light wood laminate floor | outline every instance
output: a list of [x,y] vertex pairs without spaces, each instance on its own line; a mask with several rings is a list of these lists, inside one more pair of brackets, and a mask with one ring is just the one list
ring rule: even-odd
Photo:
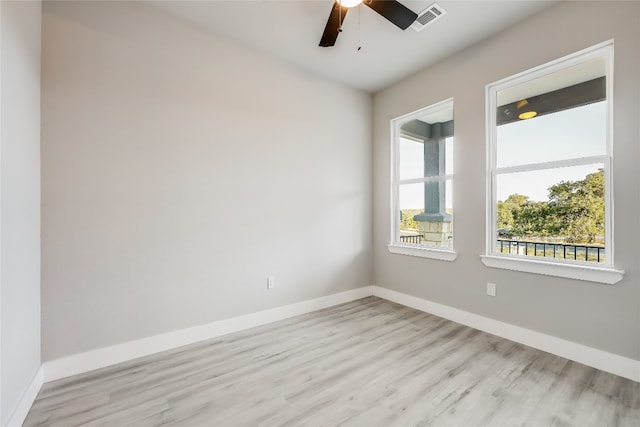
[[374,297],[360,300],[199,343],[44,385],[24,424],[28,426],[374,426],[640,426],[640,384],[431,315]]

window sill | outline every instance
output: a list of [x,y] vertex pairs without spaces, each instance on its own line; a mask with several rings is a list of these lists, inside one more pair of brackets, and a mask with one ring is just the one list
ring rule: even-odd
[[609,267],[601,267],[563,263],[545,261],[541,260],[524,259],[504,256],[486,255],[481,256],[483,264],[489,267],[560,277],[607,284],[613,285],[623,279],[624,274],[624,270],[619,270]]
[[445,261],[454,261],[457,256],[457,252],[449,250],[443,250],[430,248],[393,244],[389,244],[388,247],[389,252],[396,254],[413,256],[434,259]]

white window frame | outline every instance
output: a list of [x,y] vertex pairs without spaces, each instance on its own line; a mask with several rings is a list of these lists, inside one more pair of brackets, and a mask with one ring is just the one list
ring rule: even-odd
[[[486,184],[487,194],[486,219],[486,252],[481,257],[483,263],[490,267],[610,284],[618,283],[623,277],[624,271],[615,269],[614,264],[613,193],[612,170],[613,146],[613,39],[532,69],[487,85],[486,90],[487,167]],[[514,172],[571,166],[598,163],[604,164],[605,193],[605,263],[596,265],[583,261],[561,260],[550,258],[540,258],[500,253],[496,251],[497,221],[497,196],[496,179],[497,173]],[[595,156],[511,167],[497,168],[497,128],[496,123],[497,93],[502,90],[593,59],[602,57],[606,59],[607,127],[606,155]]]
[[[404,123],[444,109],[453,109],[453,98],[449,98],[408,114],[390,120],[391,160],[391,187],[390,208],[391,228],[390,232],[391,240],[387,247],[390,253],[427,258],[445,261],[454,261],[458,255],[455,249],[455,235],[452,236],[452,249],[426,247],[400,243],[400,226],[399,190],[401,184],[420,183],[451,180],[454,189],[454,174],[446,174],[435,176],[400,180],[399,173],[400,161],[399,144],[400,146],[401,127]],[[455,223],[455,207],[452,214],[454,225]],[[455,134],[454,139],[452,152],[455,151]]]

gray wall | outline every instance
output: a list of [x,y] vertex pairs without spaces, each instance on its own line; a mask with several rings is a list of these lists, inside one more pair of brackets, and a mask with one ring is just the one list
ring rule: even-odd
[[[312,75],[215,36],[135,2],[46,2],[43,7],[42,155],[43,361],[372,284],[371,96]],[[267,275],[276,275],[276,289],[266,291]]]
[[1,246],[0,267],[0,425],[5,425],[40,367],[40,87],[41,9],[40,2],[11,2],[1,1],[0,6],[0,38],[2,42],[0,62],[0,90],[1,94],[0,117],[0,180],[1,184],[0,235]]
[[[461,52],[375,95],[374,100],[374,276],[377,285],[635,359],[640,359],[638,253],[640,208],[638,186],[639,96],[640,2],[576,2],[572,1],[558,4],[500,34]],[[615,64],[614,177],[616,266],[627,271],[624,280],[614,286],[487,268],[479,260],[485,246],[485,86],[490,83],[615,37]],[[447,262],[390,254],[386,247],[390,240],[389,189],[389,120],[449,97],[455,98],[455,178],[454,185],[455,239],[459,255],[455,262]],[[498,298],[485,296],[486,281],[498,283]]]

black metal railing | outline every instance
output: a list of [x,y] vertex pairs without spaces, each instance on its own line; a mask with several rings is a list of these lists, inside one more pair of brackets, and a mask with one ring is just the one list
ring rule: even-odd
[[406,235],[404,236],[400,236],[400,242],[406,243],[419,244],[422,242],[422,235]]
[[575,244],[555,243],[540,242],[516,240],[497,239],[497,248],[502,253],[507,253],[522,254],[526,256],[537,256],[595,262],[605,262],[605,246]]

